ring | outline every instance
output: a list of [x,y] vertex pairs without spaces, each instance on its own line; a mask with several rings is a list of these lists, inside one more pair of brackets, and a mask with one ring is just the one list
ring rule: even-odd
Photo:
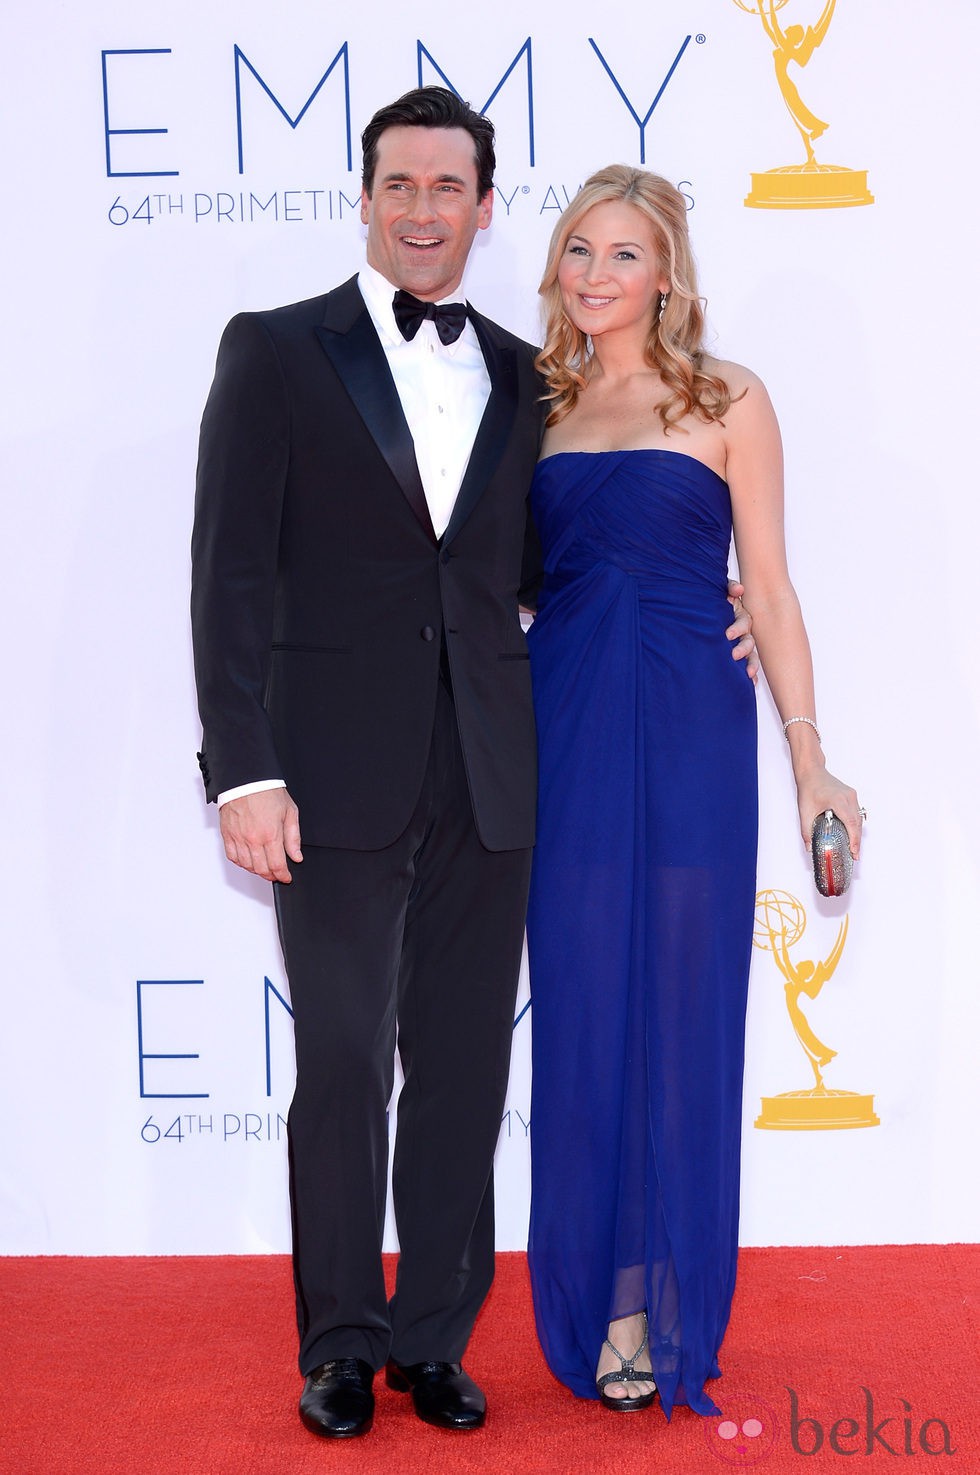
[[859,813],[863,822],[867,820],[867,813],[865,808],[859,808]]

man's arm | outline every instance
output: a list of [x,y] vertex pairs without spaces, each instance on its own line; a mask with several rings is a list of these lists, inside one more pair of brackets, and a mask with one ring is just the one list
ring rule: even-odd
[[527,503],[525,531],[522,560],[521,585],[519,592],[519,605],[529,611],[535,611],[543,575],[542,554],[539,536],[532,517],[529,496]]
[[[252,316],[233,318],[222,338],[213,383],[202,421],[192,551],[193,572],[191,610],[199,704],[204,732],[202,767],[209,801],[224,796],[220,823],[228,859],[268,879],[289,880],[286,857],[301,861],[297,808],[286,791],[263,699],[268,673],[281,512],[288,451],[288,415],[283,375],[276,350],[263,325]],[[248,792],[257,783],[271,786],[259,792]]]
[[283,777],[263,700],[268,673],[282,503],[288,456],[288,411],[282,369],[267,331],[254,317],[241,315],[227,326],[219,350],[215,375],[202,420],[193,529],[191,614],[198,697],[203,729],[208,799],[247,782]]

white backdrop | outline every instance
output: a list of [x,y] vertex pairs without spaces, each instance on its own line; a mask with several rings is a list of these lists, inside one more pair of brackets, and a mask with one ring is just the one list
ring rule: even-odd
[[[979,28],[973,1],[840,0],[825,38],[797,79],[803,99],[830,124],[816,157],[864,172],[875,203],[853,208],[746,209],[752,173],[803,162],[802,142],[782,101],[761,20],[731,0],[673,0],[612,12],[575,0],[556,11],[505,0],[460,22],[456,0],[367,7],[151,0],[138,8],[113,0],[73,8],[40,0],[7,21],[3,70],[5,328],[2,372],[7,816],[0,1252],[125,1253],[284,1251],[288,1245],[283,1124],[292,1084],[288,998],[267,888],[227,867],[199,784],[187,613],[188,547],[197,428],[221,328],[231,313],[317,294],[356,270],[364,247],[357,211],[359,130],[374,108],[420,80],[447,82],[494,118],[500,138],[496,218],[475,252],[467,290],[483,309],[533,340],[538,332],[535,286],[556,212],[590,170],[612,160],[646,162],[685,189],[718,353],[750,363],[769,383],[786,441],[790,555],[815,650],[821,728],[833,768],[856,783],[869,812],[865,854],[846,905],[818,902],[796,832],[788,758],[767,694],[760,693],[763,790],[759,885],[799,899],[808,915],[792,959],[826,960],[846,910],[850,926],[841,962],[806,1015],[836,1055],[826,1085],[873,1095],[880,1125],[849,1131],[757,1131],[761,1097],[813,1085],[770,950],[755,953],[749,1014],[742,1233],[744,1243],[948,1241],[980,1238],[976,1177],[978,660],[976,477],[972,444],[976,347],[974,132],[966,116]],[[530,1011],[516,1022],[513,1078],[498,1156],[499,1245],[522,1247],[527,1215]],[[781,21],[814,24],[821,0],[788,0]]]

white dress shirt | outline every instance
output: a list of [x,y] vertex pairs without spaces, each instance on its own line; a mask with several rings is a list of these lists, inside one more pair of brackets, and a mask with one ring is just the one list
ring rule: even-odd
[[[440,538],[448,525],[492,387],[473,324],[468,320],[457,342],[444,346],[432,321],[424,320],[412,341],[405,340],[396,323],[392,306],[395,289],[383,275],[366,263],[358,275],[358,286],[382,345],[414,444],[416,459],[434,531]],[[284,780],[259,780],[219,793],[218,808],[233,798],[285,786]],[[462,301],[461,290],[439,302]]]
[[[440,538],[448,525],[492,386],[472,322],[468,321],[455,344],[441,344],[434,321],[424,320],[412,341],[405,340],[396,323],[392,305],[395,288],[377,271],[366,264],[358,275],[358,285],[381,342],[414,443],[416,458],[435,534]],[[459,293],[440,302],[461,301]]]

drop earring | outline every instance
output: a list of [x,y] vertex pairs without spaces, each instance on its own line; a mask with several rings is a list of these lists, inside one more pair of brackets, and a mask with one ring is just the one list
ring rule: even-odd
[[665,312],[668,300],[668,294],[665,293],[661,293],[658,317],[658,322],[662,322]]

